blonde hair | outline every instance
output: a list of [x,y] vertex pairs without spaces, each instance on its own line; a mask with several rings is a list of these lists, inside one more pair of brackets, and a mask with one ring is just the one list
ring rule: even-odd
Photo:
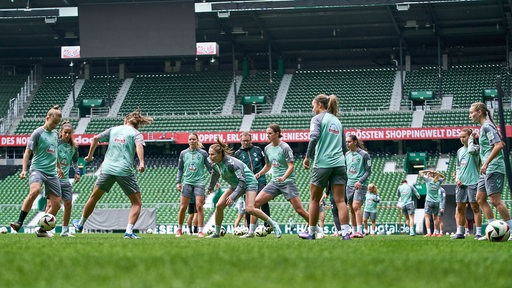
[[[58,138],[62,140],[62,138],[63,132],[65,128],[71,128],[73,132],[73,130],[74,130],[72,125],[71,124],[69,120],[66,120],[62,122],[58,135]],[[78,146],[74,139],[71,136],[69,143],[73,148],[77,148]]]
[[220,154],[218,153],[222,154],[222,158],[223,157],[226,155],[231,155],[233,151],[232,150],[226,143],[225,144],[221,138],[217,138],[216,141],[217,143],[211,145],[209,149],[211,149],[217,153]]
[[136,129],[140,129],[138,128],[143,126],[151,124],[153,122],[153,118],[149,117],[146,117],[141,114],[140,110],[136,110],[136,111],[130,113],[125,117],[125,121],[131,125]]
[[368,191],[371,193],[378,195],[378,190],[375,184],[374,183],[370,183],[368,186]]
[[54,105],[47,113],[46,117],[62,117],[62,113],[59,105]]
[[325,109],[330,113],[336,116],[338,115],[338,101],[336,95],[330,94],[332,95],[327,96],[326,94],[318,94],[314,99],[314,101],[320,104]]

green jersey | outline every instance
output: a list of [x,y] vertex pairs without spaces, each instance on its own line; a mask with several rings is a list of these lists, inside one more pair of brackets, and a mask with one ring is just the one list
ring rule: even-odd
[[365,198],[366,199],[365,201],[364,212],[375,213],[377,212],[377,205],[380,201],[380,197],[376,194],[370,193],[372,192],[367,191]]
[[442,177],[439,181],[434,181],[434,178],[431,177],[427,175],[424,175],[423,177],[425,181],[427,190],[426,197],[426,201],[433,202],[441,203],[442,199],[442,191],[440,190],[442,182],[443,182]]
[[109,144],[101,169],[102,173],[110,175],[123,176],[127,176],[133,173],[133,163],[136,150],[136,144],[144,144],[144,140],[142,135],[138,130],[131,126],[127,125],[121,125],[106,130],[98,135],[100,141],[105,142],[105,139]]
[[317,168],[328,168],[345,166],[345,160],[342,148],[343,128],[338,118],[334,115],[327,112],[323,112],[313,117],[310,124],[310,139],[307,150],[307,156],[311,159],[313,159],[313,163],[312,167]]
[[[270,144],[265,147],[265,156],[267,163],[270,163],[272,170],[272,182],[278,182],[276,178],[282,177],[286,172],[288,168],[288,163],[294,163],[294,158],[293,151],[287,143],[281,141],[278,146],[273,146],[273,144]],[[295,181],[294,171],[289,176],[284,182]]]
[[468,143],[468,147],[463,146],[457,151],[456,162],[456,181],[461,181],[464,186],[473,185],[478,183],[479,178],[480,174],[479,169],[479,149],[478,145],[473,144],[473,139],[474,138],[470,137]]
[[178,162],[178,166],[177,183],[183,183],[191,185],[200,185],[204,187],[207,172],[211,171],[211,166],[208,160],[208,154],[204,149],[199,149],[191,150],[189,147],[181,152],[179,158]]
[[70,168],[73,167],[75,173],[78,174],[78,168],[77,164],[78,158],[78,150],[74,147],[69,144],[70,143],[63,142],[59,139],[58,152],[58,160],[61,169],[64,173],[64,177],[60,181],[64,182],[68,182]]
[[411,203],[413,203],[413,199],[412,197],[413,193],[418,199],[420,196],[418,192],[415,187],[406,183],[404,183],[399,186],[397,190],[398,202],[398,206],[403,207]]
[[208,190],[212,191],[215,185],[218,181],[220,177],[228,183],[233,191],[230,197],[233,200],[246,192],[247,187],[253,186],[256,190],[258,186],[258,182],[255,176],[245,164],[240,160],[231,156],[226,155],[219,164],[213,162],[212,167],[212,174]]
[[31,164],[30,171],[36,170],[44,173],[51,176],[57,176],[57,158],[58,136],[57,132],[55,130],[49,131],[42,127],[39,127],[32,133],[28,141],[26,148],[32,151],[33,155]]
[[371,172],[371,163],[369,153],[358,147],[356,151],[348,151],[345,155],[346,164],[347,168],[347,176],[348,180],[347,182],[347,186],[354,186],[358,182],[366,186]]
[[[493,149],[494,144],[501,142],[501,138],[500,138],[496,127],[490,120],[486,120],[484,124],[481,126],[480,133],[479,141],[480,147],[480,156],[482,164],[486,162],[491,153]],[[496,157],[489,163],[486,173],[489,174],[494,173],[498,173],[505,174],[504,160],[502,151],[500,151]]]

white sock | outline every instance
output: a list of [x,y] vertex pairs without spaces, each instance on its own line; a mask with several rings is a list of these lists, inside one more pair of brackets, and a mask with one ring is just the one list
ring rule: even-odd
[[439,234],[439,231],[435,229],[434,230],[434,234]]
[[349,232],[350,226],[348,224],[344,224],[340,226],[341,230],[341,236],[346,236]]
[[313,235],[315,234],[316,226],[310,226],[309,225],[308,230],[309,235]]
[[475,234],[478,235],[482,235],[481,231],[482,227],[476,227],[476,229]]
[[465,234],[468,234],[469,232],[469,228],[465,228]]
[[427,234],[431,234],[431,229],[429,228],[425,229],[427,230]]
[[323,233],[323,229],[319,226],[317,224],[316,228],[316,232],[319,233]]
[[362,233],[362,225],[357,225],[357,231],[358,233]]
[[410,228],[410,233],[408,234],[413,235],[414,235],[415,231],[414,230],[414,226],[413,226],[411,227]]
[[223,226],[219,225],[215,225],[215,233],[218,235],[220,235],[221,227]]
[[67,227],[69,226],[62,226],[62,233],[63,233],[67,232],[69,228]]
[[133,230],[134,224],[127,224],[126,233],[131,234],[133,233]]
[[459,226],[457,226],[457,230],[456,234],[463,234],[464,228],[464,226],[457,225]]
[[198,233],[203,231],[203,227],[202,226],[198,226]]
[[251,234],[254,234],[256,228],[256,224],[250,224],[249,227],[249,232],[247,233]]
[[84,225],[87,220],[87,218],[85,218],[82,216],[79,221],[79,226],[84,226]]
[[184,225],[178,225],[178,230],[182,230],[182,226]]

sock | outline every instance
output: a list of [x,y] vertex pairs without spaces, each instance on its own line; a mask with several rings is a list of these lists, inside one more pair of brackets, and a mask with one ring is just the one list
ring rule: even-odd
[[220,235],[221,227],[223,226],[219,225],[215,225],[215,233],[218,235]]
[[178,230],[182,230],[182,226],[184,225],[178,225]]
[[439,231],[435,229],[434,230],[434,234],[439,234]]
[[202,231],[202,226],[200,231],[199,228],[200,227],[195,226],[193,228],[193,232],[195,233],[199,233],[197,232]]
[[476,227],[476,229],[475,234],[478,235],[482,235],[481,230],[482,227]]
[[87,218],[85,218],[82,216],[79,221],[79,226],[84,226],[84,224],[87,220]]
[[362,225],[357,225],[357,233],[362,233]]
[[464,228],[464,226],[457,226],[457,230],[456,234],[463,234]]
[[196,227],[197,229],[197,233],[202,232],[203,231],[203,227]]
[[487,219],[487,223],[490,223],[494,221],[496,219],[492,218],[488,218],[490,219]]
[[127,224],[126,233],[131,234],[133,234],[133,230],[134,224]]
[[408,234],[413,235],[415,234],[414,227],[415,226],[411,226],[410,229],[410,233]]
[[256,228],[256,224],[250,224],[249,227],[249,232],[247,233],[251,234],[254,234]]
[[465,234],[469,234],[469,228],[465,228]]
[[62,226],[62,233],[64,233],[68,231],[68,226]]
[[427,234],[431,234],[431,229],[429,228],[425,229],[427,230]]
[[28,212],[22,211],[20,211],[19,220],[18,218],[18,223],[21,225],[23,225],[24,221],[28,214]]
[[270,218],[272,217],[268,217],[268,220],[266,221],[265,222],[269,224],[272,228],[273,225],[274,227],[275,221]]
[[340,226],[341,230],[341,236],[345,236],[350,233],[349,232],[350,226],[348,224],[344,224]]
[[323,233],[323,229],[319,226],[317,224],[316,228],[316,232],[319,233]]
[[309,235],[313,235],[315,234],[316,226],[309,226],[308,229],[308,233]]

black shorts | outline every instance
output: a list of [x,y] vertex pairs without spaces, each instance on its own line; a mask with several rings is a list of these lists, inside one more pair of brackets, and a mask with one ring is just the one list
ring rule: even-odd
[[193,214],[197,213],[196,203],[195,202],[193,203],[189,203],[188,208],[188,214]]

